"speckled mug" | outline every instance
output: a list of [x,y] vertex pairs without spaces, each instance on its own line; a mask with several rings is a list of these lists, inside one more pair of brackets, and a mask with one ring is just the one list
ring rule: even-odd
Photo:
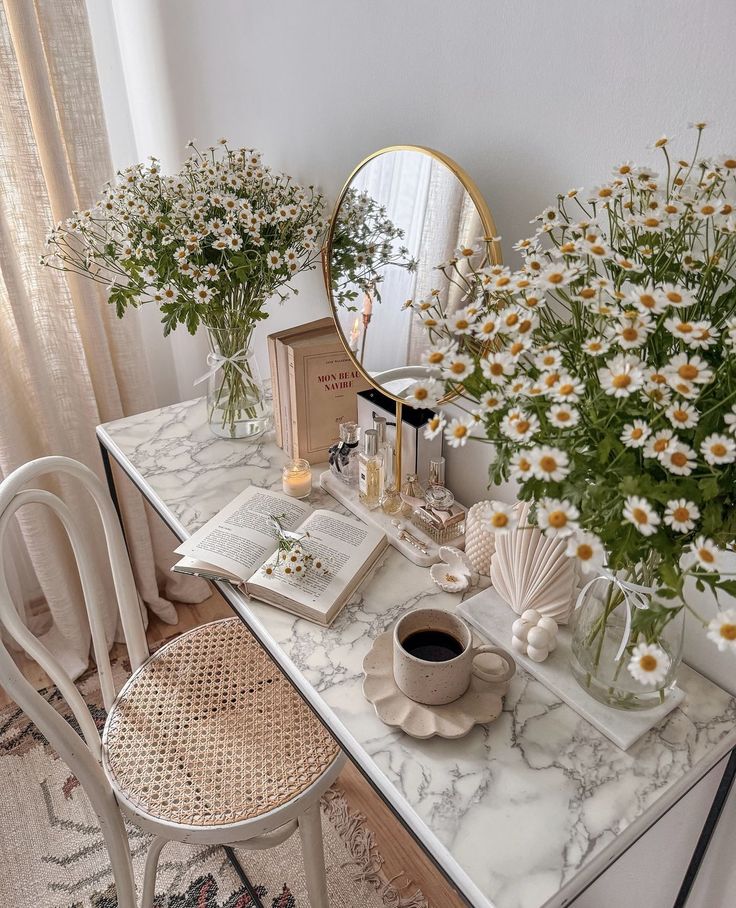
[[[472,646],[472,631],[463,620],[454,614],[439,609],[423,608],[406,613],[395,625],[393,635],[393,668],[395,681],[400,690],[413,701],[428,705],[440,705],[449,703],[461,697],[468,689],[473,674],[492,684],[504,684],[515,674],[516,666],[510,654],[498,647],[488,645]],[[461,653],[452,659],[440,662],[433,662],[421,659],[407,652],[402,644],[411,635],[421,631],[435,631],[447,633],[456,639],[463,648]],[[486,672],[474,663],[474,659],[482,653],[492,653],[501,657],[506,663],[506,670],[499,672]]]

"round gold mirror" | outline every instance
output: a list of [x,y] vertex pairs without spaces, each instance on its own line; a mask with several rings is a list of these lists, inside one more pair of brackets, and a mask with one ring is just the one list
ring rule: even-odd
[[333,213],[324,256],[325,282],[338,332],[357,367],[374,386],[399,404],[413,383],[429,374],[422,358],[431,341],[417,310],[407,307],[407,300],[421,300],[438,293],[448,316],[464,305],[462,292],[437,269],[437,265],[462,255],[461,250],[477,247],[495,264],[501,260],[492,214],[474,183],[454,161],[440,153],[420,146],[393,146],[370,155],[354,170],[343,189]]

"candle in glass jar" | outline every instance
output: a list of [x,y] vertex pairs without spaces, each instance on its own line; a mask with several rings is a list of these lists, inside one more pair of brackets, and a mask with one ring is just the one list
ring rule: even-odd
[[311,492],[312,484],[312,475],[309,462],[303,459],[296,459],[286,463],[283,469],[282,476],[282,487],[284,493],[296,498],[307,498]]

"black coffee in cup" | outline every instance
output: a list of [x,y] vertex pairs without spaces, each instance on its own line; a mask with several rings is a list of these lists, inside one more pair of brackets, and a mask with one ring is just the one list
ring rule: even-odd
[[402,648],[408,653],[418,659],[429,662],[446,662],[459,656],[464,650],[463,645],[452,635],[443,631],[430,629],[417,631],[408,635],[402,642]]

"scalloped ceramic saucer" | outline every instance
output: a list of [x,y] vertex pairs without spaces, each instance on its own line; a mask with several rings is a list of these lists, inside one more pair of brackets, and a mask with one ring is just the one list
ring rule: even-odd
[[508,689],[508,682],[501,684],[490,684],[473,675],[467,692],[457,700],[446,705],[430,706],[415,702],[400,691],[395,682],[393,672],[393,631],[386,631],[377,638],[363,662],[364,677],[363,693],[373,705],[377,715],[386,725],[400,728],[413,738],[424,739],[436,736],[451,739],[460,738],[468,734],[475,725],[488,723],[496,719],[502,711],[502,697]]

